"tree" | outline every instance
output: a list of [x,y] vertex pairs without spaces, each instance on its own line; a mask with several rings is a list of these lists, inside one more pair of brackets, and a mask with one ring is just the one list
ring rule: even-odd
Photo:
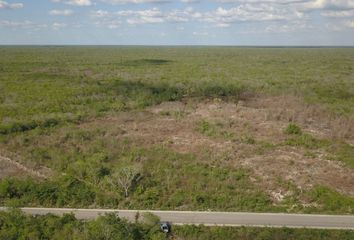
[[130,188],[137,182],[139,181],[141,176],[140,173],[140,167],[136,166],[128,166],[130,167],[125,167],[118,170],[114,172],[113,173],[109,179],[110,183],[114,186],[118,186],[124,190],[124,193],[125,197],[128,197]]

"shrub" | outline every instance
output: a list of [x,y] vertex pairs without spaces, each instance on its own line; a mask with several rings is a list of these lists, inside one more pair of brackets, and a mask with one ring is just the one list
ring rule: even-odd
[[214,128],[214,126],[212,124],[205,120],[200,121],[197,125],[196,130],[201,133],[206,135],[209,136],[213,135],[215,131]]
[[[44,216],[32,216],[26,215],[17,209],[13,209],[8,212],[0,212],[0,239],[52,239],[56,240],[63,239],[85,239],[89,240],[104,239],[123,239],[127,240],[154,239],[166,239],[166,236],[159,230],[159,221],[157,220],[146,223],[130,223],[126,220],[120,218],[114,214],[108,214],[104,216],[101,216],[94,220],[84,222],[84,221],[77,220],[73,214],[65,214],[64,216],[60,217],[48,214]],[[149,219],[153,219],[152,215]]]
[[19,123],[21,122],[15,122],[10,124],[4,125],[0,125],[0,134],[9,134],[17,132],[23,132],[37,128],[39,126],[38,123],[34,122],[35,121],[31,121],[29,122],[25,122]]
[[15,122],[8,124],[4,125],[0,125],[0,134],[4,135],[13,133],[30,131],[39,127],[46,128],[54,127],[60,123],[59,119],[50,118],[42,121],[38,120],[37,121],[31,120],[32,121]]
[[15,179],[7,179],[0,181],[0,202],[5,202],[9,200],[18,200],[24,204],[35,204],[45,206],[88,206],[94,202],[96,194],[91,188],[84,183],[70,176],[65,176],[54,181],[36,182],[32,179],[21,180]]
[[285,133],[291,135],[291,134],[296,135],[301,135],[302,133],[302,131],[300,127],[295,124],[291,123],[292,124],[289,124],[285,130]]

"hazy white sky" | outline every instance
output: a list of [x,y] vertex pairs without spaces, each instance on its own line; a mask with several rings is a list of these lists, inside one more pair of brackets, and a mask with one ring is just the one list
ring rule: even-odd
[[34,0],[0,0],[0,44],[79,44],[170,45],[354,45],[354,0]]

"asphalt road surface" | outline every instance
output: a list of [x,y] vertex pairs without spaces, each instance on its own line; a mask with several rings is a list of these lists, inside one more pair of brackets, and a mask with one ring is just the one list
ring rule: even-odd
[[[267,227],[312,228],[335,229],[354,229],[354,215],[327,215],[293,214],[269,213],[247,213],[225,212],[205,212],[183,211],[160,211],[138,210],[122,210],[100,209],[76,209],[54,208],[22,208],[22,211],[28,214],[35,215],[42,215],[50,213],[57,215],[61,215],[67,213],[74,213],[77,218],[85,220],[93,219],[101,215],[105,215],[107,213],[114,213],[133,222],[136,218],[138,212],[141,217],[147,212],[149,212],[161,218],[161,221],[165,221],[179,225],[198,225],[202,224],[208,226],[250,226]],[[0,208],[0,210],[6,210],[6,208]]]

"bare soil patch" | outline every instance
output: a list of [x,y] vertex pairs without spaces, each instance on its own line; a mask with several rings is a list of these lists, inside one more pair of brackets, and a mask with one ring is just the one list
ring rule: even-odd
[[295,122],[301,124],[309,132],[316,136],[320,137],[342,139],[351,144],[354,144],[354,117],[339,116],[327,110],[322,106],[313,104],[305,103],[302,99],[291,96],[279,96],[277,97],[268,97],[254,98],[244,104],[251,108],[262,109],[266,110],[266,116],[268,120],[275,120]]
[[30,168],[15,160],[11,158],[0,155],[0,179],[2,179],[8,177],[12,177],[16,176],[23,177],[29,176],[39,178],[47,178],[49,177],[51,173],[50,169],[42,167],[43,168],[35,170],[31,168]]
[[[300,124],[303,131],[317,137],[324,138],[339,137],[348,142],[353,142],[352,129],[349,125],[339,135],[333,136],[336,129],[328,118],[318,116],[318,112],[314,112],[313,106],[305,105],[301,107],[302,101],[289,99],[285,97],[260,97],[260,98],[236,104],[224,102],[218,99],[200,102],[191,100],[178,102],[166,102],[141,112],[124,113],[103,118],[81,125],[82,128],[98,128],[102,126],[109,130],[110,137],[117,138],[127,137],[140,146],[148,147],[155,145],[163,145],[178,152],[195,154],[200,161],[215,165],[221,165],[237,167],[243,167],[251,169],[253,180],[272,196],[275,202],[279,202],[286,196],[292,194],[291,190],[285,186],[283,182],[289,182],[301,190],[310,188],[316,185],[324,185],[348,195],[354,195],[354,170],[339,162],[329,160],[329,153],[322,149],[315,150],[309,157],[307,150],[300,147],[293,147],[280,144],[288,138],[284,131],[289,122],[296,122]],[[214,127],[213,134],[207,135],[195,130],[201,121],[206,121]],[[337,118],[338,126],[343,126],[352,119]],[[323,114],[322,110],[316,110]],[[294,103],[288,106],[287,103]]]
[[20,169],[15,165],[9,162],[4,160],[5,159],[0,158],[0,179],[2,179],[8,177],[15,177],[24,176],[26,173]]

